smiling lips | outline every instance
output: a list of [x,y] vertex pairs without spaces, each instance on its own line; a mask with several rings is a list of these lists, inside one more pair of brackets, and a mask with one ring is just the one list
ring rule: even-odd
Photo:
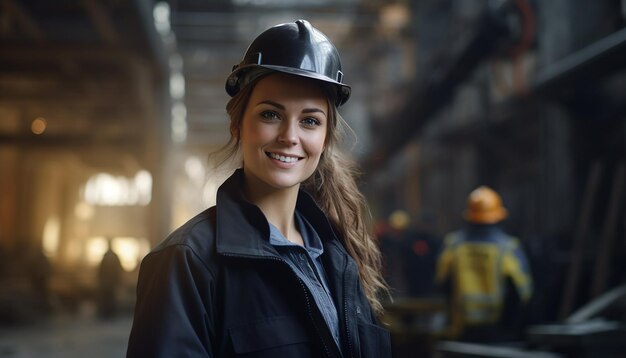
[[271,158],[279,161],[285,163],[294,163],[303,158],[296,156],[281,155],[276,153],[266,152],[267,156]]

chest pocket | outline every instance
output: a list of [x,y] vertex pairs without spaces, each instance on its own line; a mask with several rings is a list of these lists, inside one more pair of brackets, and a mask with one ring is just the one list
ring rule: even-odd
[[264,320],[255,322],[245,325],[234,327],[229,329],[230,336],[233,344],[233,349],[236,356],[255,357],[312,357],[310,339],[304,327],[298,323],[295,317],[275,317]]
[[361,356],[369,358],[384,358],[391,357],[391,340],[389,331],[380,327],[371,324],[363,323],[358,323],[359,338],[361,347]]

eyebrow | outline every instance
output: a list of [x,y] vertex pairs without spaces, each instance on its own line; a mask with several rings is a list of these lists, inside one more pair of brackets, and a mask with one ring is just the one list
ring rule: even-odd
[[[260,102],[256,105],[263,104],[267,104],[275,107],[281,110],[285,110],[285,106],[281,104],[271,100],[265,100]],[[321,113],[325,115],[326,117],[326,113],[322,110],[318,108],[306,108],[302,110],[302,113]]]

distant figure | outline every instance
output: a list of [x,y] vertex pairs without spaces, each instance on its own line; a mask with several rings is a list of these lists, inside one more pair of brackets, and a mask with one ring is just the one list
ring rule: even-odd
[[38,307],[41,312],[47,313],[51,310],[50,288],[50,279],[52,275],[52,268],[50,262],[43,252],[41,248],[31,243],[26,243],[27,250],[24,254],[25,254],[26,259],[24,263],[32,286],[35,301]]
[[407,231],[410,221],[409,214],[402,210],[395,210],[389,216],[386,225],[380,225],[377,231],[379,243],[381,251],[383,266],[383,273],[385,280],[391,289],[392,296],[395,298],[406,295],[408,288],[406,272],[406,259],[405,250],[406,252]]
[[449,298],[450,337],[465,341],[484,342],[505,341],[519,338],[524,315],[523,308],[532,296],[532,279],[527,259],[517,239],[508,235],[498,227],[498,223],[507,217],[507,213],[498,194],[487,186],[482,186],[471,192],[463,218],[468,222],[465,228],[447,235],[444,240],[445,247],[438,260],[436,280],[443,287]]
[[425,297],[432,296],[437,292],[434,279],[437,258],[441,247],[441,240],[433,232],[434,216],[431,212],[425,211],[419,215],[419,220],[411,228],[407,230],[405,242],[405,248],[403,252],[404,270],[406,278],[407,290],[408,295],[412,297]]
[[108,248],[103,257],[99,269],[98,311],[101,318],[113,318],[117,312],[117,293],[123,271],[118,255],[112,250],[112,239],[108,239]]
[[417,226],[413,227],[408,213],[403,210],[395,210],[390,214],[386,225],[379,223],[376,230],[378,235],[383,259],[384,277],[388,284],[392,289],[392,293],[395,298],[406,297],[422,297],[431,295],[435,293],[434,276],[437,255],[439,251],[438,239],[430,232],[427,223],[433,219],[426,214],[422,215]]

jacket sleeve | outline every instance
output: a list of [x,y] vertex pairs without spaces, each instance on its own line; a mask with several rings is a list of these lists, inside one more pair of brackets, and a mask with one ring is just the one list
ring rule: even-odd
[[443,287],[447,285],[447,281],[449,281],[452,274],[452,268],[454,257],[453,247],[454,235],[449,233],[444,239],[444,245],[442,250],[439,254],[437,259],[435,276],[434,280],[436,284]]
[[524,303],[527,303],[530,299],[533,293],[533,283],[532,276],[528,260],[518,240],[514,239],[509,242],[508,249],[504,254],[502,266],[503,274],[510,277],[517,290],[519,295]]
[[214,283],[211,273],[190,247],[184,245],[173,245],[150,254],[142,261],[137,286],[137,297],[134,320],[127,349],[127,358],[142,357],[213,357],[212,341],[214,324],[211,301]]

